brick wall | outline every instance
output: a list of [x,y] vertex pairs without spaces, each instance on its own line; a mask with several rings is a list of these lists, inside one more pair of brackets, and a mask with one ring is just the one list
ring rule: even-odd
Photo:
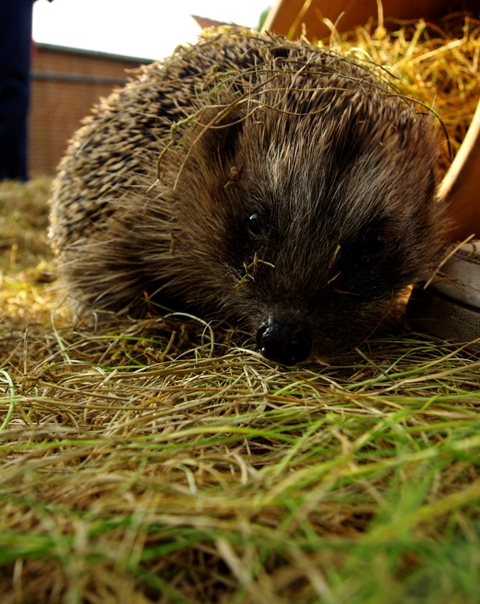
[[79,126],[82,118],[89,114],[91,108],[100,96],[107,96],[115,86],[122,85],[127,79],[126,69],[134,69],[147,60],[65,48],[39,44],[35,50],[32,67],[32,89],[29,122],[29,172],[31,176],[43,174],[52,175],[65,151],[68,141]]

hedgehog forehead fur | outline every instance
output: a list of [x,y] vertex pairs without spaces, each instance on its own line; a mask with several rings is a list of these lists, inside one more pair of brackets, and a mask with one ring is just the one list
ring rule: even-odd
[[[51,237],[62,275],[81,313],[96,308],[141,315],[149,309],[146,299],[202,312],[206,318],[220,312],[241,319],[254,333],[263,322],[300,326],[321,353],[361,339],[377,326],[404,288],[419,279],[437,258],[441,241],[442,207],[434,200],[437,139],[434,119],[414,102],[398,97],[376,71],[331,52],[282,39],[234,30],[205,38],[162,63],[153,63],[123,89],[104,99],[74,138],[59,171],[52,200]],[[276,337],[275,346],[286,347],[284,335]]]

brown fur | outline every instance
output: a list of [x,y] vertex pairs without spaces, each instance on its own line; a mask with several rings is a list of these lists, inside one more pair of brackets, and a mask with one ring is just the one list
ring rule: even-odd
[[[364,338],[377,326],[404,288],[418,280],[431,266],[440,250],[442,213],[435,195],[436,130],[433,118],[413,102],[399,98],[375,72],[329,51],[280,39],[234,30],[202,39],[196,46],[181,50],[167,61],[150,65],[135,80],[103,101],[73,140],[60,168],[52,201],[51,236],[63,277],[81,313],[101,308],[141,316],[150,307],[145,299],[202,312],[206,318],[218,313],[239,318],[255,333],[270,316],[279,325],[298,326],[321,354]],[[285,339],[295,339],[289,326],[287,336],[280,335],[282,354],[263,352],[284,362],[300,360],[309,353],[284,354]]]

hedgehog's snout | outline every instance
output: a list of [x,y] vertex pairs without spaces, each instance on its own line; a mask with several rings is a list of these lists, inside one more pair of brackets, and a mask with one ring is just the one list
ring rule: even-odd
[[257,344],[261,352],[266,358],[289,366],[294,365],[304,360],[309,356],[312,346],[312,339],[305,325],[299,323],[283,322],[271,314],[260,326],[257,332],[256,339]]

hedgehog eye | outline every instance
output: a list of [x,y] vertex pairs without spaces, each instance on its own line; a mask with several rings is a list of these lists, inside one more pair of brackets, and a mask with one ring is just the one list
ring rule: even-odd
[[258,212],[255,212],[249,217],[248,222],[248,228],[250,235],[255,236],[259,235],[261,231],[262,226],[262,222],[260,216]]
[[363,260],[372,260],[377,258],[381,255],[384,250],[386,244],[385,239],[381,233],[375,231],[368,234],[364,241],[363,246]]

